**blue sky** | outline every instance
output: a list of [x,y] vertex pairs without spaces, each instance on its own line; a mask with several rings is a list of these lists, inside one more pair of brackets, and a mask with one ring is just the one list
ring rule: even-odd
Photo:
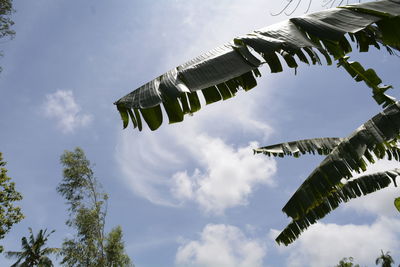
[[[71,150],[80,145],[94,165],[95,174],[110,197],[106,228],[122,225],[127,252],[137,267],[178,266],[333,266],[343,257],[353,256],[358,263],[372,266],[381,249],[391,251],[396,261],[400,261],[399,245],[400,221],[392,200],[399,194],[394,187],[344,205],[302,235],[299,240],[287,248],[278,246],[274,242],[277,231],[283,229],[288,221],[281,209],[294,191],[323,158],[304,156],[299,159],[270,159],[261,155],[253,156],[252,147],[305,138],[328,136],[346,136],[380,110],[371,97],[370,89],[363,85],[354,83],[347,73],[333,66],[300,66],[296,76],[290,68],[279,74],[270,74],[266,66],[256,88],[227,101],[207,106],[180,124],[164,125],[154,133],[147,129],[142,132],[129,128],[124,131],[117,111],[112,103],[139,86],[170,69],[237,36],[285,19],[286,16],[270,16],[282,6],[281,2],[250,0],[246,2],[235,0],[193,0],[135,1],[121,0],[53,1],[47,0],[25,1],[14,0],[16,12],[14,16],[16,35],[14,40],[0,43],[4,56],[0,61],[3,71],[0,75],[0,144],[9,172],[24,198],[20,203],[26,218],[12,229],[2,242],[7,250],[19,250],[21,236],[28,235],[28,227],[38,230],[44,228],[57,230],[50,238],[49,246],[60,246],[63,239],[74,233],[63,224],[67,218],[66,205],[55,189],[62,177],[59,158],[65,149]],[[359,60],[367,67],[374,67],[385,82],[396,87],[390,93],[398,98],[398,57],[390,56],[384,51],[373,50],[363,54],[354,53],[351,58]],[[386,161],[372,168],[376,170],[399,165]],[[0,256],[0,266],[7,266],[12,262]],[[313,10],[321,9],[320,3],[314,0]],[[301,15],[306,3],[295,14]]]

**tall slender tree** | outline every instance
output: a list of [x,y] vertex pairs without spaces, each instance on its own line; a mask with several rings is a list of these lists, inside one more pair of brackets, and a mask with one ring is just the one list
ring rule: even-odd
[[[84,266],[88,267],[107,266],[131,266],[129,257],[125,254],[122,239],[122,230],[115,233],[112,231],[107,237],[104,232],[108,195],[102,189],[101,185],[97,180],[94,175],[90,162],[86,157],[84,152],[81,148],[77,148],[73,151],[65,151],[61,158],[61,163],[64,167],[63,172],[63,179],[57,188],[58,193],[67,200],[68,210],[70,214],[66,224],[77,231],[74,237],[64,241],[61,251],[63,258],[61,264],[65,266]],[[109,259],[121,258],[128,259],[119,265],[116,265]],[[117,255],[108,258],[108,251],[116,251]],[[119,248],[113,248],[114,245]],[[116,239],[115,234],[118,234]]]
[[52,267],[54,266],[51,260],[48,256],[52,254],[57,254],[60,250],[57,248],[51,248],[45,247],[47,241],[49,236],[54,232],[54,230],[47,234],[47,229],[39,231],[35,238],[35,236],[31,228],[29,228],[30,235],[29,240],[25,237],[21,238],[22,251],[10,251],[6,252],[6,258],[15,258],[18,260],[10,267],[31,267],[35,266],[44,267]]
[[[9,232],[12,226],[22,220],[24,217],[21,211],[20,207],[14,206],[14,202],[22,200],[22,195],[16,191],[14,182],[11,182],[11,178],[7,176],[7,170],[5,167],[6,163],[3,159],[1,151],[0,153],[0,214],[0,239],[3,239],[6,233]],[[0,245],[0,254],[3,250],[3,246]]]

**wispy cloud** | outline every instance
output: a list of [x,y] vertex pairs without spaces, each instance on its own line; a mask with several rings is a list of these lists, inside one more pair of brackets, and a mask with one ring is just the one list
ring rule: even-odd
[[209,224],[204,227],[199,240],[188,241],[179,247],[176,256],[176,264],[179,266],[186,266],[219,267],[229,267],[233,266],[238,267],[245,267],[250,266],[255,267],[262,266],[263,259],[266,253],[266,248],[263,242],[246,237],[244,233],[238,228],[230,225],[220,224]]
[[89,124],[92,120],[92,116],[87,114],[82,114],[80,106],[76,102],[73,95],[73,92],[69,90],[59,90],[54,93],[46,95],[46,97],[43,106],[43,112],[46,117],[56,120],[57,127],[65,134],[69,133],[73,133],[77,128],[85,126]]

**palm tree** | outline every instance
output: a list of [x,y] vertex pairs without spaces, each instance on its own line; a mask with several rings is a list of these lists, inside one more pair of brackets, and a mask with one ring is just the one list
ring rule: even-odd
[[325,138],[302,140],[260,148],[254,152],[269,155],[290,155],[297,156],[303,153],[316,153],[327,156],[297,190],[282,210],[293,219],[275,241],[287,245],[292,242],[309,226],[337,207],[340,203],[385,188],[392,182],[396,185],[395,179],[400,173],[400,169],[390,170],[370,175],[362,176],[352,181],[343,183],[342,179],[351,179],[353,170],[362,174],[366,169],[366,165],[386,156],[390,159],[400,160],[400,149],[396,146],[400,133],[400,103],[385,93],[391,86],[383,85],[382,81],[373,69],[366,69],[358,62],[351,62],[347,55],[352,49],[350,42],[356,43],[360,52],[367,52],[371,45],[379,49],[382,45],[391,54],[400,48],[400,0],[383,0],[331,9],[291,19],[236,38],[231,42],[208,52],[181,65],[138,88],[115,102],[125,129],[131,120],[134,128],[143,129],[142,117],[151,130],[156,130],[163,122],[163,107],[170,123],[182,122],[185,114],[191,114],[201,109],[198,92],[203,94],[206,104],[228,99],[234,96],[240,88],[247,91],[257,86],[256,77],[260,76],[259,68],[266,63],[273,74],[283,70],[281,60],[285,61],[287,66],[295,69],[299,66],[296,60],[308,64],[322,64],[319,54],[323,56],[327,64],[331,65],[334,61],[345,70],[358,82],[362,81],[371,88],[373,97],[377,103],[385,108],[381,113],[375,116],[345,138]]
[[[50,248],[44,247],[47,241],[49,236],[54,232],[54,230],[47,234],[46,235],[47,229],[43,230],[40,230],[36,237],[34,235],[31,228],[29,228],[30,235],[29,238],[29,242],[26,237],[21,238],[22,247],[22,251],[12,251],[6,252],[6,258],[15,258],[18,260],[10,267],[31,267],[35,266],[44,267],[51,267],[54,265],[48,255],[55,254],[59,252],[59,248]],[[24,261],[21,263],[19,262]]]
[[381,264],[382,267],[391,267],[394,262],[393,258],[390,256],[390,252],[389,251],[385,253],[381,249],[381,254],[376,260],[376,265]]

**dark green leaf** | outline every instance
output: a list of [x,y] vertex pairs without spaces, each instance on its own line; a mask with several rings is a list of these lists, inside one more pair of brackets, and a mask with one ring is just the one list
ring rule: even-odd
[[210,104],[218,101],[222,99],[222,97],[221,95],[215,86],[207,88],[206,88],[202,90],[202,92],[206,101],[206,104]]
[[144,119],[151,130],[153,131],[159,128],[162,123],[162,114],[161,109],[159,105],[156,106],[151,108],[145,109],[140,109],[140,111]]
[[[363,157],[366,159],[370,158],[369,154],[373,153],[377,158],[381,158],[386,155],[386,151],[388,147],[393,140],[397,140],[397,137],[400,133],[400,102],[390,106],[360,127],[348,137],[342,140],[332,151],[310,175],[299,188],[287,203],[282,210],[295,220],[300,218],[322,198],[320,197],[329,193],[329,190],[320,191],[316,193],[316,188],[323,184],[322,188],[333,188],[340,185],[342,178],[348,179],[352,177],[352,171],[358,172],[364,170],[366,163]],[[387,118],[390,120],[391,129],[386,131]],[[304,200],[304,197],[312,200],[308,205]],[[326,173],[330,169],[338,171]]]
[[[255,76],[259,77],[258,67],[262,64],[269,64],[272,73],[281,72],[283,68],[277,54],[281,54],[290,68],[297,68],[297,63],[293,56],[297,55],[300,61],[306,63],[321,64],[317,49],[325,58],[328,65],[332,63],[330,55],[339,60],[351,51],[351,45],[344,35],[349,34],[350,41],[357,43],[360,51],[367,51],[371,45],[379,48],[379,43],[386,47],[389,53],[393,53],[392,49],[400,49],[400,2],[385,0],[374,2],[370,2],[322,11],[295,18],[260,29],[246,35],[235,38],[232,42],[216,48],[189,61],[171,70],[140,87],[116,102],[118,106],[130,109],[147,109],[163,103],[171,122],[183,121],[182,113],[188,114],[188,106],[182,95],[187,93],[191,111],[201,109],[196,100],[197,95],[192,95],[195,91],[202,90],[207,103],[211,103],[234,96],[239,86],[246,91],[256,86]],[[377,75],[371,70],[358,69],[354,77],[356,81],[365,81],[368,85],[373,87],[373,96],[377,102],[385,106],[394,102],[392,98],[383,93],[390,87],[377,84]],[[170,99],[181,99],[180,109],[175,102],[165,105]],[[261,62],[255,54],[259,54],[266,62]],[[310,60],[305,56],[303,52],[309,55]],[[138,122],[138,129],[140,119],[135,118]],[[352,67],[357,68],[357,63]],[[344,67],[349,71],[350,67]]]
[[372,89],[374,99],[375,99],[378,104],[383,104],[384,107],[394,103],[395,99],[390,96],[385,94],[385,91],[393,87],[389,85],[381,85],[382,81],[373,69],[369,69],[365,70],[362,65],[358,62],[348,61],[348,57],[341,57],[338,62],[338,67],[343,67],[357,82],[364,81],[366,85]]
[[[291,243],[298,238],[300,234],[312,224],[316,223],[320,219],[324,217],[333,210],[337,208],[342,202],[347,202],[352,199],[367,195],[387,187],[393,182],[395,182],[395,178],[400,175],[400,169],[395,169],[393,170],[375,173],[368,175],[361,176],[344,184],[340,184],[334,187],[308,209],[304,215],[293,220],[280,234],[276,239],[277,242],[286,245]],[[400,197],[397,204],[400,205]],[[396,206],[400,211],[400,207]]]
[[129,117],[127,109],[121,106],[117,106],[117,108],[120,114],[121,118],[123,122],[123,127],[124,129],[128,126],[129,122]]

